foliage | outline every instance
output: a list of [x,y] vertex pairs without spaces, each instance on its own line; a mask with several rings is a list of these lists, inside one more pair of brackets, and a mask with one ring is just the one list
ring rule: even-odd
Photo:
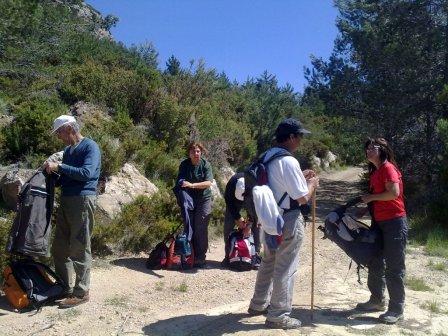
[[326,114],[356,121],[349,128],[349,133],[377,136],[381,135],[390,141],[396,150],[399,163],[406,175],[427,186],[434,183],[436,157],[440,149],[440,142],[435,131],[437,120],[446,113],[446,109],[436,98],[446,82],[448,65],[446,55],[447,32],[446,25],[446,1],[379,1],[337,0],[336,5],[340,13],[337,22],[339,33],[333,53],[328,61],[313,58],[313,69],[308,71],[309,86],[306,91],[306,95],[324,102]]
[[145,196],[140,196],[133,202],[125,206],[119,216],[106,227],[101,228],[101,232],[95,232],[97,239],[107,243],[115,244],[118,250],[123,251],[137,252],[150,250],[180,223],[180,219],[178,215],[178,208],[173,195],[171,195],[166,191],[162,190],[150,198]]
[[[15,213],[13,212],[9,212],[7,213],[2,210],[2,215],[0,219],[0,245],[2,248],[0,251],[0,270],[4,270],[4,269],[7,264],[9,259],[9,255],[5,249],[9,235],[11,227]],[[0,273],[0,283],[4,282],[3,281],[3,273]]]
[[[0,5],[0,113],[14,116],[14,123],[0,131],[0,159],[2,164],[19,161],[33,167],[37,166],[49,155],[63,148],[63,144],[50,136],[52,121],[57,115],[66,114],[69,106],[81,100],[99,106],[106,114],[104,119],[86,120],[82,134],[93,138],[99,145],[102,153],[102,178],[106,178],[116,173],[125,162],[132,161],[155,183],[162,188],[161,192],[151,198],[140,198],[126,207],[121,215],[110,224],[96,226],[93,241],[95,252],[114,244],[121,250],[135,252],[149,249],[179,222],[178,209],[171,194],[167,191],[174,184],[180,160],[184,155],[185,143],[192,139],[201,140],[209,150],[208,158],[215,168],[228,165],[243,167],[272,144],[273,133],[279,121],[286,117],[298,117],[313,133],[313,137],[303,142],[303,156],[324,156],[327,150],[336,150],[348,161],[355,162],[356,132],[349,133],[346,121],[338,116],[326,115],[326,101],[320,98],[305,100],[288,85],[281,87],[275,76],[266,72],[241,84],[229,80],[225,74],[207,67],[203,60],[183,64],[173,55],[166,63],[166,69],[159,69],[158,52],[150,41],[128,48],[115,40],[97,37],[117,24],[117,18],[111,15],[101,18],[95,10],[80,0],[56,2],[52,1],[4,0]],[[210,227],[222,229],[224,201],[215,201]],[[92,11],[92,17],[76,15],[79,7]]]
[[50,155],[59,150],[61,144],[57,141],[49,141],[50,134],[52,127],[52,123],[55,117],[63,113],[66,107],[57,100],[53,98],[33,98],[35,99],[20,102],[12,108],[12,113],[15,117],[13,123],[8,127],[2,129],[1,132],[5,142],[6,156],[9,160],[21,160],[25,155],[32,154],[39,154]]

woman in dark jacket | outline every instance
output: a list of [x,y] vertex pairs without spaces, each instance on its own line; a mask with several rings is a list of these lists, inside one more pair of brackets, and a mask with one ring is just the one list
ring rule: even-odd
[[368,286],[371,293],[369,301],[357,305],[356,309],[367,311],[382,311],[385,307],[384,290],[387,285],[389,296],[388,310],[378,318],[383,322],[392,324],[403,318],[403,314],[405,295],[404,285],[405,265],[405,250],[408,230],[406,212],[404,204],[402,175],[395,161],[393,152],[386,140],[382,138],[367,139],[364,148],[368,162],[370,193],[361,197],[363,202],[369,205],[372,218],[372,225],[376,226],[382,234],[383,246],[382,254],[369,265]]
[[205,151],[203,144],[196,142],[191,142],[187,148],[188,158],[184,159],[179,166],[179,172],[177,182],[181,181],[181,187],[186,189],[188,193],[193,199],[194,209],[190,214],[192,221],[193,232],[192,243],[195,256],[195,267],[205,267],[206,253],[208,246],[208,227],[211,211],[211,186],[213,178],[212,169],[210,164],[202,155]]

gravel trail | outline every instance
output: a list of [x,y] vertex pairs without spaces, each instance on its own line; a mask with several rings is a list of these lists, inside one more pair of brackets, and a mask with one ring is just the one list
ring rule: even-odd
[[[357,283],[356,267],[349,268],[350,260],[333,243],[323,239],[320,231],[316,232],[315,309],[313,322],[310,317],[311,225],[306,227],[306,238],[302,247],[300,264],[295,286],[293,316],[303,321],[303,328],[294,331],[272,330],[264,329],[264,317],[249,317],[246,312],[253,290],[256,271],[239,273],[219,268],[224,254],[222,241],[218,239],[211,242],[208,257],[208,268],[184,272],[160,270],[156,271],[147,270],[144,265],[146,255],[142,254],[108,260],[95,260],[92,275],[91,302],[65,311],[53,306],[44,307],[39,313],[19,313],[12,311],[4,297],[0,297],[0,335],[303,335],[444,335],[448,329],[448,272],[428,268],[429,262],[446,264],[446,260],[426,256],[420,247],[408,248],[407,262],[408,276],[422,278],[432,291],[419,292],[407,289],[407,302],[404,321],[395,327],[379,324],[376,319],[378,314],[359,314],[352,310],[355,304],[368,298],[368,293],[365,283],[365,272],[362,273],[363,285]],[[359,193],[360,168],[351,167],[346,170],[323,174],[317,198],[317,227],[330,210]],[[430,312],[430,303],[438,308],[439,312]]]

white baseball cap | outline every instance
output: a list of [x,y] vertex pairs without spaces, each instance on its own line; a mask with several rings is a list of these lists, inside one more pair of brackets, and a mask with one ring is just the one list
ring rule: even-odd
[[53,125],[53,129],[51,133],[52,133],[56,132],[59,128],[69,123],[76,122],[76,120],[73,116],[67,115],[62,115],[60,116],[54,120]]
[[244,199],[243,195],[245,190],[245,184],[244,177],[242,177],[238,179],[236,183],[235,194],[236,199],[240,200],[238,201],[243,201]]

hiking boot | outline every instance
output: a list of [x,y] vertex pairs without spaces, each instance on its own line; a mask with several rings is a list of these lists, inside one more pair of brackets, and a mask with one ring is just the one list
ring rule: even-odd
[[83,296],[79,297],[79,296],[72,295],[63,300],[59,303],[59,308],[62,309],[71,308],[81,304],[85,303],[89,301],[89,292],[86,292]]
[[396,313],[391,311],[387,311],[386,313],[380,315],[379,318],[380,321],[387,324],[394,324],[403,319],[404,317],[402,313]]
[[384,301],[377,302],[375,301],[369,300],[369,301],[362,303],[358,303],[355,308],[357,310],[367,312],[371,312],[384,311],[386,306]]
[[261,265],[262,257],[257,254],[252,258],[254,258],[253,261],[253,269],[257,270]]
[[301,327],[301,321],[297,319],[289,317],[288,317],[284,319],[284,320],[276,322],[266,320],[265,325],[267,328],[276,329],[281,329],[285,330],[292,329],[297,329]]
[[249,307],[247,311],[250,316],[255,316],[266,315],[268,311],[268,310],[269,305],[268,307],[264,308],[266,309],[260,310],[256,310],[252,308]]

